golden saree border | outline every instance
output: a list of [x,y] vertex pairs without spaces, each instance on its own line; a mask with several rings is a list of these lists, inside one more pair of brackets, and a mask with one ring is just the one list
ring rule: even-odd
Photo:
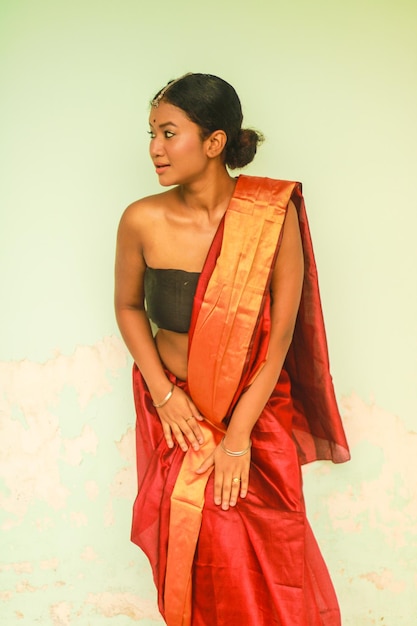
[[[222,421],[226,415],[241,380],[253,337],[269,285],[272,271],[278,250],[288,203],[296,183],[240,176],[237,182],[234,194],[225,215],[221,250],[207,285],[192,333],[188,366],[188,384],[190,395],[207,421],[200,424],[204,432],[205,444],[197,452],[190,447],[185,456],[171,496],[167,563],[164,594],[165,618],[168,626],[190,626],[192,606],[192,566],[200,529],[205,490],[211,471],[199,476],[195,471],[219,443],[225,426]],[[252,380],[256,373],[251,373]]]
[[171,496],[168,547],[164,597],[165,613],[165,619],[168,626],[190,626],[191,620],[192,566],[201,523],[205,487],[210,476],[212,468],[202,475],[196,474],[196,470],[210,454],[214,451],[222,436],[221,432],[213,428],[203,421],[200,425],[204,436],[204,443],[197,452],[190,447],[186,453]]
[[201,412],[211,423],[219,425],[227,414],[236,390],[240,382],[253,336],[268,286],[279,246],[281,232],[289,200],[297,183],[263,178],[240,176],[224,219],[224,233],[221,251],[207,287],[196,321],[189,351],[188,382],[191,396]]

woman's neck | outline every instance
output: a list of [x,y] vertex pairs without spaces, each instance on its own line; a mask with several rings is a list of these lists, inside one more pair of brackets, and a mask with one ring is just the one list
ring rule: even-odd
[[224,166],[221,170],[205,177],[201,180],[189,185],[179,185],[177,189],[180,201],[187,210],[199,211],[207,213],[210,220],[216,219],[219,213],[223,215],[228,205],[233,194],[236,183],[236,179],[230,176]]

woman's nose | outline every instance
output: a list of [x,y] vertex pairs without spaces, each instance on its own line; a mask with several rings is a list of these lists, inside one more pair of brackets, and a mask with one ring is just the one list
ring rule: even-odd
[[155,157],[160,156],[163,154],[163,144],[159,138],[155,137],[151,140],[150,145],[150,153],[151,157]]

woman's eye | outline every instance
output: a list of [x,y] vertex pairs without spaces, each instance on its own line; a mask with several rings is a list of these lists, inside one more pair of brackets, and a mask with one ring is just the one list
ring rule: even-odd
[[[167,139],[169,139],[174,136],[174,133],[170,131],[166,130],[165,132],[164,130],[164,137]],[[147,131],[151,139],[153,139],[156,137],[156,133],[153,131]]]

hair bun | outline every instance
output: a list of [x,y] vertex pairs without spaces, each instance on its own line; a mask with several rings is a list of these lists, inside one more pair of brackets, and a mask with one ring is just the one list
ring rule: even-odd
[[243,168],[253,160],[257,151],[257,147],[264,139],[262,134],[252,129],[240,129],[236,138],[226,145],[226,156],[225,161],[227,166],[231,169]]

